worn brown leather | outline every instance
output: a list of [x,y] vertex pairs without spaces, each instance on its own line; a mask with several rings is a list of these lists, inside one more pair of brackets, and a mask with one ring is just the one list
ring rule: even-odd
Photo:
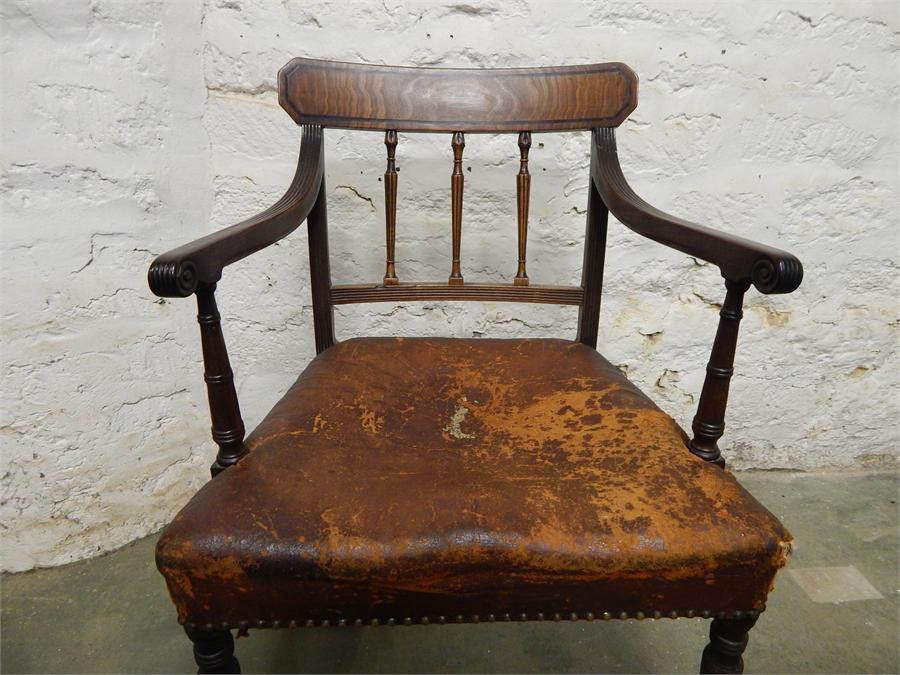
[[162,534],[156,555],[182,622],[205,624],[271,623],[438,618],[572,614],[690,614],[760,610],[789,549],[790,534],[728,473],[688,452],[682,430],[594,349],[575,342],[543,339],[502,340],[367,338],[342,342],[318,355],[247,441],[250,455],[203,487]]

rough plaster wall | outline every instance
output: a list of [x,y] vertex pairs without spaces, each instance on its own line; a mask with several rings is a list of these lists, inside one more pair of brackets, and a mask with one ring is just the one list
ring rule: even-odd
[[[683,216],[775,244],[801,255],[807,280],[792,296],[748,295],[723,448],[732,466],[766,468],[852,466],[896,458],[898,288],[898,18],[895,3],[558,3],[500,1],[467,3],[192,1],[174,2],[6,2],[3,47],[2,311],[3,325],[3,565],[10,570],[57,564],[113,548],[160,527],[203,481],[214,451],[208,432],[193,302],[155,300],[145,288],[145,268],[156,253],[261,210],[277,198],[290,179],[298,145],[298,130],[276,104],[275,73],[292,55],[413,65],[524,66],[616,60],[628,62],[641,76],[640,106],[618,135],[625,174],[648,201]],[[724,290],[716,269],[640,238],[612,223],[599,348],[681,423],[689,428]],[[314,354],[305,236],[300,232],[227,270],[218,294],[247,426],[252,428]],[[328,131],[326,147],[334,282],[372,281],[383,275],[383,138],[377,133]],[[535,136],[528,273],[536,283],[579,283],[588,174],[588,134]],[[576,309],[537,306],[422,303],[337,309],[338,339],[357,335],[574,336]],[[510,279],[515,269],[515,136],[468,136],[462,267],[467,280]],[[397,261],[401,278],[443,279],[449,266],[449,137],[401,134]]]

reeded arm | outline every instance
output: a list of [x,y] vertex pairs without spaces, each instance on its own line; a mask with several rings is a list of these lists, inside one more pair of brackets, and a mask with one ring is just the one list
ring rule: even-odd
[[768,294],[793,292],[800,284],[804,275],[800,261],[790,253],[687,221],[660,211],[637,196],[625,179],[618,160],[614,128],[596,128],[592,133],[596,151],[592,156],[591,176],[597,189],[610,213],[630,229],[653,240],[692,256],[717,265],[726,280],[733,283],[751,282],[759,292]]
[[251,218],[162,254],[153,261],[148,272],[148,281],[153,294],[165,297],[188,297],[200,287],[210,286],[220,279],[224,267],[274,243],[291,233],[307,218],[316,201],[323,175],[323,129],[316,125],[304,125],[302,133],[302,142],[296,171],[291,184],[283,197],[270,208]]

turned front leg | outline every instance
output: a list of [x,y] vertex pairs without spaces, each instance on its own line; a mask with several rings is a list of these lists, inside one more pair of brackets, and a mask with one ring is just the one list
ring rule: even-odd
[[193,643],[193,652],[195,661],[198,667],[198,674],[211,673],[222,673],[237,674],[241,673],[239,662],[234,655],[234,641],[230,631],[226,630],[202,631],[185,628],[186,633]]
[[748,632],[755,624],[757,617],[745,619],[716,619],[712,621],[710,628],[710,641],[703,651],[700,669],[700,674],[713,673],[743,673],[744,667],[742,655],[746,648],[749,640]]

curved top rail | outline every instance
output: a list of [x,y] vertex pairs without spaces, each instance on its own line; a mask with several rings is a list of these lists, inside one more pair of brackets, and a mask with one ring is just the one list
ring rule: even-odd
[[298,124],[315,124],[329,127],[430,132],[449,131],[481,132],[583,130],[598,127],[611,127],[620,125],[637,106],[637,76],[627,65],[616,63],[554,67],[503,69],[462,69],[405,67],[358,64],[295,58],[278,71],[279,103]]

